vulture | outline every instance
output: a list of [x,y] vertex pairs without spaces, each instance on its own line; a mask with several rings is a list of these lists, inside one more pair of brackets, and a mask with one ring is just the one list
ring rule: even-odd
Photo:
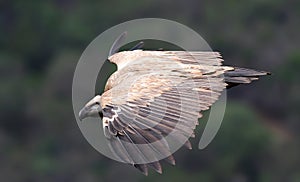
[[97,95],[88,102],[79,112],[79,119],[81,120],[87,117],[99,117],[102,121],[104,136],[106,137],[108,145],[113,155],[120,161],[132,165],[146,175],[148,175],[148,168],[151,167],[158,173],[162,173],[162,167],[160,161],[163,160],[175,166],[175,160],[172,154],[170,143],[174,142],[191,149],[190,137],[194,137],[194,130],[198,123],[198,119],[202,117],[202,112],[208,109],[218,98],[223,90],[241,84],[246,84],[258,79],[261,76],[269,74],[268,72],[230,66],[223,66],[220,53],[211,51],[196,51],[192,52],[184,51],[166,51],[162,50],[154,51],[142,50],[143,42],[141,42],[128,51],[123,51],[119,52],[120,44],[127,33],[124,33],[115,40],[109,53],[108,61],[117,65],[117,71],[112,74],[107,81],[102,95]]

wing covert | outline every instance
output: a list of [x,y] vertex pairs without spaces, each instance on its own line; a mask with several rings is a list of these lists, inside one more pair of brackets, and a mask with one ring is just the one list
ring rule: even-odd
[[[188,139],[194,136],[194,130],[198,123],[198,119],[202,116],[201,111],[206,110],[216,101],[221,92],[226,86],[222,75],[227,68],[222,68],[219,66],[221,61],[219,54],[208,53],[207,55],[203,52],[195,54],[190,57],[182,51],[176,52],[154,51],[157,55],[153,56],[146,54],[147,56],[139,57],[133,61],[127,63],[123,62],[121,68],[111,76],[104,92],[101,97],[101,104],[103,111],[103,125],[105,135],[108,139],[111,150],[121,161],[132,164],[146,175],[148,170],[147,166],[153,167],[156,171],[161,172],[160,160],[165,159],[171,164],[175,164],[175,160],[172,156],[172,150],[174,147],[169,143],[176,143],[185,145],[188,149],[192,147]],[[210,63],[200,65],[195,63],[200,62],[204,62],[211,59]],[[198,60],[201,56],[205,60]],[[197,60],[193,56],[198,56]]]

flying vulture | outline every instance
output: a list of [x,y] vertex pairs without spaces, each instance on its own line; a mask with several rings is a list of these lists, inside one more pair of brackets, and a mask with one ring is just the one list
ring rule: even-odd
[[80,120],[89,117],[99,117],[102,119],[103,131],[111,151],[118,160],[132,165],[147,175],[149,166],[159,173],[163,173],[160,161],[164,160],[173,165],[176,165],[169,145],[170,141],[179,143],[191,149],[191,144],[188,139],[195,136],[193,132],[198,123],[198,119],[202,117],[201,112],[207,110],[218,98],[223,90],[240,84],[249,83],[257,79],[261,76],[269,74],[267,72],[229,66],[222,66],[222,58],[219,52],[203,51],[188,52],[186,51],[153,51],[141,50],[142,42],[136,45],[133,49],[126,51],[118,52],[120,42],[125,38],[124,32],[114,43],[110,51],[109,61],[117,65],[117,71],[111,75],[107,81],[103,95],[97,95],[87,103],[79,113]]

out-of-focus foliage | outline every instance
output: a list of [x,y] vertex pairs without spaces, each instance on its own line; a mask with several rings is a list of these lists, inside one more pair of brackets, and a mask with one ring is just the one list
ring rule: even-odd
[[[7,181],[124,181],[239,181],[300,181],[300,175],[300,136],[299,132],[300,108],[300,71],[300,38],[299,33],[300,1],[269,0],[229,1],[157,1],[106,1],[51,0],[36,1],[0,1],[0,129],[0,179]],[[228,91],[228,102],[224,120],[220,130],[213,142],[205,150],[198,150],[197,146],[204,127],[205,118],[200,121],[196,138],[192,140],[194,149],[190,152],[183,148],[174,154],[178,163],[175,167],[164,163],[164,171],[162,175],[152,173],[146,178],[132,167],[107,159],[93,149],[85,140],[76,124],[71,101],[71,88],[73,72],[81,53],[91,40],[99,34],[112,26],[127,20],[146,17],[159,17],[177,21],[195,29],[208,41],[213,49],[222,52],[226,64],[272,71],[272,75],[250,85],[240,86]],[[108,65],[109,72],[113,71],[113,67]]]

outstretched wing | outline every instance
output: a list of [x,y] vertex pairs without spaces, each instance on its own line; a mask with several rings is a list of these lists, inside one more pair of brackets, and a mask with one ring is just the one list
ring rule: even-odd
[[156,171],[161,173],[162,168],[159,161],[163,159],[167,160],[170,164],[176,164],[172,154],[174,150],[183,145],[191,149],[191,145],[188,139],[194,136],[193,131],[198,123],[198,119],[202,116],[200,112],[209,108],[217,99],[221,92],[226,86],[222,75],[226,69],[232,69],[229,67],[220,67],[221,59],[218,53],[208,52],[199,52],[191,53],[180,51],[167,52],[161,51],[143,51],[145,56],[139,56],[135,55],[134,60],[131,56],[133,51],[130,52],[121,52],[116,54],[123,54],[123,61],[119,62],[118,67],[118,71],[111,76],[107,83],[106,90],[101,97],[101,103],[103,111],[103,124],[105,135],[108,139],[111,150],[119,160],[132,164],[146,175],[148,171],[148,166],[153,167]]

